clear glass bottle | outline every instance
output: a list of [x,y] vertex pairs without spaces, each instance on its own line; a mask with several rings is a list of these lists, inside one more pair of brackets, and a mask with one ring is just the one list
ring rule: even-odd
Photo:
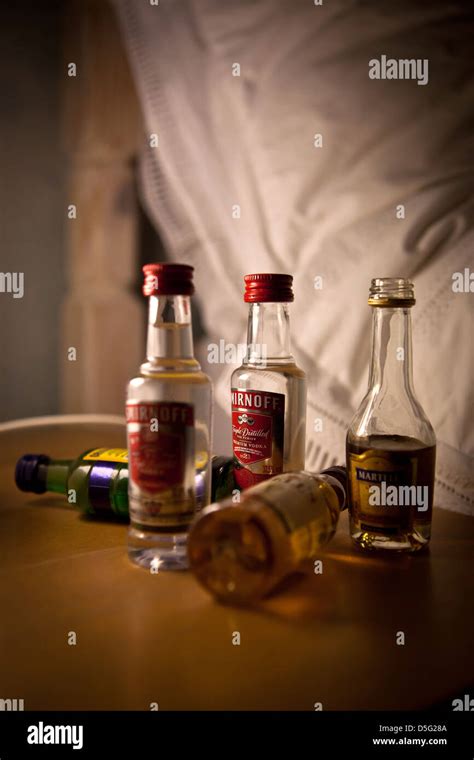
[[306,421],[306,384],[305,373],[297,367],[290,350],[289,302],[293,301],[292,276],[285,274],[252,274],[245,276],[245,291],[244,300],[250,304],[248,327],[247,350],[242,366],[235,370],[231,380],[234,475],[237,486],[243,489],[280,473],[304,469]]
[[273,591],[284,578],[296,573],[314,570],[314,559],[318,557],[320,548],[332,538],[336,529],[340,512],[346,505],[346,473],[344,467],[332,467],[319,474],[304,472],[282,473],[242,492],[240,503],[235,504],[231,498],[205,508],[192,525],[188,547],[191,568],[199,582],[219,600],[228,603],[245,604],[258,600]]
[[[147,361],[141,365],[139,375],[128,384],[126,409],[129,462],[129,498],[130,524],[128,539],[128,554],[133,563],[158,570],[167,569],[183,569],[187,567],[186,543],[189,525],[196,512],[209,502],[211,479],[211,440],[212,390],[211,382],[194,357],[190,301],[190,296],[194,291],[192,280],[193,267],[185,265],[162,263],[143,266],[145,281],[143,292],[150,297],[147,345]],[[204,480],[201,497],[196,497],[195,480],[201,474]]]
[[376,549],[412,552],[426,546],[430,540],[435,470],[436,438],[432,427],[415,395],[412,376],[411,308],[415,303],[413,284],[409,280],[398,278],[372,279],[368,304],[373,307],[372,350],[368,390],[349,428],[346,445],[351,536],[354,542],[364,549]]

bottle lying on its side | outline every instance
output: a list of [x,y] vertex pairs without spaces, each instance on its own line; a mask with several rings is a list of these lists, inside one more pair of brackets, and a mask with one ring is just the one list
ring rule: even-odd
[[267,595],[287,576],[299,572],[304,572],[309,563],[318,557],[320,548],[330,540],[335,533],[340,511],[346,508],[346,471],[344,467],[335,466],[316,474],[302,471],[280,474],[242,492],[237,505],[231,497],[203,509],[192,524],[188,542],[188,553],[191,568],[199,582],[219,600],[229,603],[249,603]]
[[[127,449],[119,449],[96,448],[87,450],[74,460],[55,460],[44,454],[26,454],[18,460],[15,470],[15,481],[18,488],[23,491],[39,494],[50,492],[65,494],[69,503],[87,514],[128,518],[128,456]],[[211,491],[213,500],[224,498],[230,494],[234,487],[232,458],[214,455],[211,462],[212,470],[212,480]],[[195,478],[196,498],[198,503],[204,499],[204,483],[202,474],[197,473]]]

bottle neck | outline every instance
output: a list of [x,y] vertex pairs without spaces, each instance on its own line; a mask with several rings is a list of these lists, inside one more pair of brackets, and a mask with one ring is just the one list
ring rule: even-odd
[[161,296],[149,296],[149,311],[147,341],[147,359],[150,363],[165,359],[192,359],[194,355],[193,345],[190,297],[181,295],[165,295]]
[[347,469],[343,466],[332,466],[321,471],[321,477],[333,487],[338,499],[340,512],[344,510],[348,507],[347,500]]
[[373,312],[372,335],[372,352],[369,377],[369,389],[379,392],[389,391],[391,397],[401,396],[408,392],[413,393],[412,365],[411,315],[409,308],[402,308],[374,307]]
[[278,363],[286,363],[293,360],[290,349],[289,314],[288,303],[280,302],[263,302],[250,304],[247,338],[247,351],[244,363],[255,364]]
[[67,494],[69,473],[70,473],[71,460],[51,460],[48,465],[40,465],[38,469],[38,478],[44,482],[47,491],[63,494]]

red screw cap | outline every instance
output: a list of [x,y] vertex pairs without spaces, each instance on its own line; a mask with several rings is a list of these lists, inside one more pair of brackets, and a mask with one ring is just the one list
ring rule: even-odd
[[156,263],[144,265],[142,270],[144,274],[143,294],[146,296],[159,295],[191,295],[194,293],[193,276],[194,267],[188,265],[169,263]]
[[286,274],[264,273],[257,273],[244,276],[245,286],[244,302],[292,302],[294,298],[292,286],[293,276]]

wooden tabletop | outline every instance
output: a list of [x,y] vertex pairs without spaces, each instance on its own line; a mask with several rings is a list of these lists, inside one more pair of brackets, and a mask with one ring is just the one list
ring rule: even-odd
[[[346,513],[342,516],[336,537],[321,555],[324,573],[305,577],[254,609],[236,609],[217,604],[187,572],[153,574],[131,565],[126,554],[126,526],[84,518],[55,495],[33,496],[15,490],[11,461],[0,466],[0,563],[1,645],[0,650],[1,698],[25,699],[25,710],[58,709],[148,709],[157,702],[160,710],[223,709],[313,710],[316,702],[325,709],[410,709],[428,706],[465,691],[474,673],[473,630],[473,580],[474,519],[437,508],[434,517],[434,533],[430,552],[416,556],[385,559],[357,554],[350,545]],[[10,460],[29,450],[58,454],[39,440],[16,441],[10,452]],[[87,447],[69,437],[66,455]],[[397,632],[405,633],[405,645],[396,645]],[[76,645],[67,644],[70,632],[76,633]],[[235,631],[240,633],[240,645],[233,644]],[[90,445],[108,445],[96,440]]]

